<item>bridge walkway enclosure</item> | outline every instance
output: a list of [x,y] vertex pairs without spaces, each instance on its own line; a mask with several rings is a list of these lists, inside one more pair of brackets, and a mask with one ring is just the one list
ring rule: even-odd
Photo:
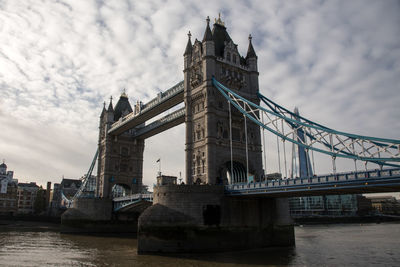
[[119,135],[144,123],[148,120],[183,102],[183,95],[184,91],[183,80],[177,84],[164,92],[160,92],[155,98],[143,105],[139,103],[135,110],[123,117],[119,118],[119,120],[113,123],[108,131],[109,134],[115,135]]

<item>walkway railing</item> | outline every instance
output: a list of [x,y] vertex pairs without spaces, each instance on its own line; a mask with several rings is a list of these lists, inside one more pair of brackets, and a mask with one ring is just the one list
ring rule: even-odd
[[144,200],[145,201],[153,202],[153,194],[151,193],[144,194],[138,193],[139,194],[134,194],[126,196],[120,197],[118,197],[113,199],[114,211],[117,211],[132,204],[140,202]]
[[[269,194],[276,193],[276,189],[281,189],[289,192],[298,190],[298,188],[306,186],[331,185],[334,187],[337,185],[360,181],[364,182],[364,185],[368,185],[368,180],[374,180],[374,182],[379,182],[379,180],[388,180],[395,181],[398,186],[400,186],[400,168],[392,168],[394,169],[372,170],[353,172],[347,172],[309,177],[284,179],[268,180],[260,182],[250,183],[245,183],[226,185],[224,190],[228,194],[240,193],[241,195],[250,194],[254,194],[255,191],[259,191],[258,194]],[[311,187],[306,189],[304,190],[311,189]]]

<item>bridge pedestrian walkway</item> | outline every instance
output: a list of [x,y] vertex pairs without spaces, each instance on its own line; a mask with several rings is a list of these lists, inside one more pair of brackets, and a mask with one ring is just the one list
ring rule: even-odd
[[118,135],[139,125],[154,117],[171,108],[178,104],[183,102],[184,88],[183,80],[177,84],[164,92],[160,92],[155,98],[151,100],[147,103],[143,105],[138,113],[133,112],[122,118],[113,124],[108,132],[110,134],[114,135]]

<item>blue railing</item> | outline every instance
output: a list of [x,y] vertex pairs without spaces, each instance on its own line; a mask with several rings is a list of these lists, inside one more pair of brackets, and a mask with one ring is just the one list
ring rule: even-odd
[[227,193],[234,193],[234,192],[264,189],[266,194],[273,192],[277,189],[293,190],[299,187],[304,187],[304,185],[337,185],[349,182],[354,182],[362,180],[374,179],[374,181],[384,180],[388,178],[396,178],[400,185],[400,168],[392,168],[394,169],[372,170],[353,172],[347,172],[315,176],[311,177],[295,178],[284,179],[268,180],[260,182],[250,183],[239,183],[224,186]]

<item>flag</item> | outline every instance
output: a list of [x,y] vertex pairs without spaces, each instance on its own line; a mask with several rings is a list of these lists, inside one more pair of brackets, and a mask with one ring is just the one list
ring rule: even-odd
[[160,157],[156,162],[156,163],[160,162]]

